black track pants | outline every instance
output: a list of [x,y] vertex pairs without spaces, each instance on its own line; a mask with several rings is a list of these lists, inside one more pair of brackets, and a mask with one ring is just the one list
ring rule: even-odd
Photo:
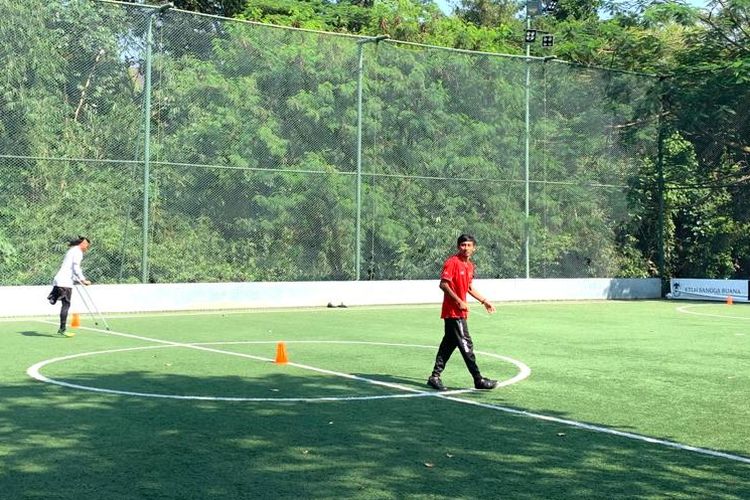
[[458,348],[470,373],[474,380],[479,380],[481,376],[473,350],[473,343],[469,332],[467,323],[465,319],[453,318],[444,319],[444,336],[439,347],[432,375],[438,378],[443,371],[454,350]]
[[63,330],[66,328],[68,313],[71,306],[72,288],[53,286],[52,290],[46,299],[51,303],[49,304],[54,304],[58,301],[62,303],[60,314],[60,329]]
[[62,297],[60,300],[62,304],[60,315],[60,329],[65,330],[66,326],[68,314],[71,304],[70,299],[66,297]]

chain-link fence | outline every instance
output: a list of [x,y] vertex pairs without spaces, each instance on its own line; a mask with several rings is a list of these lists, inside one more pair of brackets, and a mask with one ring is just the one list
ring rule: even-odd
[[2,0],[4,17],[0,25],[2,60],[7,64],[0,85],[0,259],[3,285],[47,284],[55,272],[67,240],[84,233],[94,242],[83,268],[98,282],[209,282],[434,278],[460,232],[473,232],[481,245],[476,257],[481,278],[643,276],[648,269],[629,232],[628,187],[644,165],[653,165],[657,141],[658,81],[651,77],[581,68],[550,60],[464,52],[387,41],[272,27],[171,10],[108,3],[31,1],[24,5]]

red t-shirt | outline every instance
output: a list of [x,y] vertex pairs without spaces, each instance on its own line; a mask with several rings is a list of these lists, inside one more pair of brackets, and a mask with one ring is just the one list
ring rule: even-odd
[[[468,289],[470,288],[474,274],[474,264],[470,261],[462,261],[457,254],[447,259],[445,263],[440,277],[441,281],[448,281],[451,288],[461,300],[466,301]],[[460,310],[458,303],[445,293],[442,307],[441,318],[468,318],[468,310]]]

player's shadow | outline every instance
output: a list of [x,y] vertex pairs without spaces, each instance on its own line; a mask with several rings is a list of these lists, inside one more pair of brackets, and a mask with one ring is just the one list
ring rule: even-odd
[[62,336],[59,336],[55,334],[43,332],[27,330],[19,332],[21,335],[29,337],[58,337],[62,338]]
[[422,378],[401,376],[396,376],[380,373],[353,373],[352,375],[366,379],[382,382],[401,385],[412,388],[421,389],[427,389],[426,384],[427,377]]

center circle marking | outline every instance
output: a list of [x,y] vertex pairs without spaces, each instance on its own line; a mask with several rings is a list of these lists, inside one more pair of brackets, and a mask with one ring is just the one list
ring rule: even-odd
[[[444,391],[423,391],[395,384],[388,384],[388,386],[406,391],[414,391],[403,394],[394,394],[370,396],[339,396],[304,398],[222,397],[224,396],[204,396],[148,393],[101,388],[76,384],[54,379],[41,374],[41,368],[55,363],[83,357],[122,352],[180,347],[229,345],[240,344],[275,344],[277,341],[228,341],[230,342],[187,343],[147,346],[81,353],[42,361],[28,368],[27,373],[30,377],[40,381],[60,386],[93,392],[130,396],[185,400],[251,402],[329,402],[352,401],[443,396],[449,396],[474,391],[474,389],[463,389]],[[508,362],[516,366],[520,370],[515,376],[498,383],[498,387],[512,385],[528,377],[531,373],[530,368],[522,362],[501,355],[479,351],[474,351],[479,354]],[[286,341],[287,344],[352,344],[378,346],[408,347],[434,349],[434,346],[378,342],[352,341]],[[355,380],[383,385],[377,381],[355,376]],[[253,356],[253,359],[272,362],[273,360]],[[311,367],[289,363],[288,365],[311,369]]]

